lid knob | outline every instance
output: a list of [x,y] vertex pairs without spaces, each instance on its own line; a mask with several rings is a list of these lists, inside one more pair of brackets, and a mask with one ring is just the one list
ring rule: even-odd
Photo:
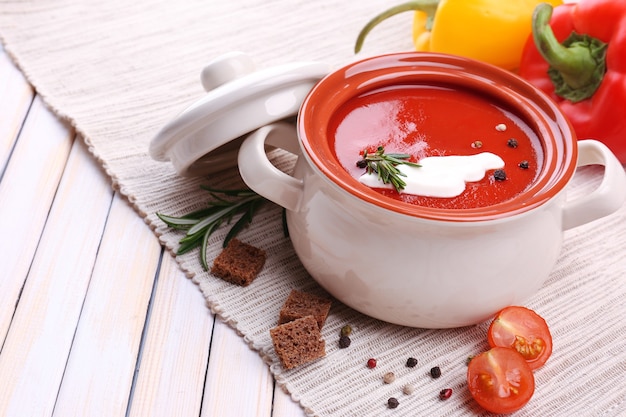
[[241,52],[234,51],[220,56],[208,63],[201,71],[201,82],[204,89],[208,92],[219,86],[249,74],[255,71],[255,66],[251,57]]

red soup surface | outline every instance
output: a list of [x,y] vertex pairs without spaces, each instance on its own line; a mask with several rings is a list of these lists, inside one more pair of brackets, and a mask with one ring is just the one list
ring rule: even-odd
[[411,155],[411,162],[430,156],[472,155],[484,152],[490,152],[499,156],[505,163],[506,180],[495,180],[494,170],[488,171],[482,180],[475,182],[467,182],[465,190],[460,196],[446,198],[421,196],[398,192],[392,189],[374,188],[379,192],[391,198],[418,205],[435,208],[456,209],[485,207],[509,200],[526,190],[538,175],[543,159],[543,152],[539,138],[520,117],[489,99],[473,92],[436,86],[412,85],[402,85],[375,90],[351,99],[339,108],[330,123],[329,133],[334,142],[336,157],[344,168],[357,180],[366,170],[355,166],[364,150],[373,151],[379,146],[383,146],[386,153],[405,153]]

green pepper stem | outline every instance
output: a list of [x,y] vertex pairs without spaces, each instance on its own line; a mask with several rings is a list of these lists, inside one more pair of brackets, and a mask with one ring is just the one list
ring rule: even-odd
[[367,23],[358,35],[354,50],[356,54],[359,53],[366,37],[373,28],[383,21],[395,15],[409,11],[421,11],[427,13],[427,29],[430,30],[432,26],[432,22],[440,0],[413,0],[393,7],[383,12],[376,16]]
[[601,82],[606,68],[605,59],[606,45],[600,41],[591,37],[574,33],[562,44],[558,42],[549,24],[554,7],[546,3],[540,3],[535,9],[533,14],[532,29],[534,42],[539,52],[550,66],[551,75],[557,94],[572,101],[578,101],[591,97]]

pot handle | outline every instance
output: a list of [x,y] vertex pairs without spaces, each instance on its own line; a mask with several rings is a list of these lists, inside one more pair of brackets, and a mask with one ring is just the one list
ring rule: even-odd
[[265,151],[265,144],[283,149],[295,154],[299,154],[299,148],[296,130],[293,126],[286,123],[278,122],[260,128],[246,138],[240,148],[238,156],[238,164],[241,177],[250,189],[273,202],[289,210],[297,211],[302,197],[303,187],[303,181],[295,178],[281,171],[270,162]]
[[622,165],[606,145],[596,140],[580,140],[578,144],[578,167],[597,164],[603,165],[605,169],[603,178],[598,188],[586,196],[567,202],[563,212],[563,230],[567,230],[590,222],[613,213],[621,207],[626,199],[626,174]]

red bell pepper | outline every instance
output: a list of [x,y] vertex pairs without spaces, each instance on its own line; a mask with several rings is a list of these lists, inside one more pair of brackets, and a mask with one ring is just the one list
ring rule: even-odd
[[626,0],[582,0],[578,2],[561,5],[554,8],[547,4],[540,4],[535,10],[533,18],[533,34],[525,45],[518,74],[550,95],[558,104],[571,123],[579,139],[594,138],[606,144],[622,163],[626,163]]

